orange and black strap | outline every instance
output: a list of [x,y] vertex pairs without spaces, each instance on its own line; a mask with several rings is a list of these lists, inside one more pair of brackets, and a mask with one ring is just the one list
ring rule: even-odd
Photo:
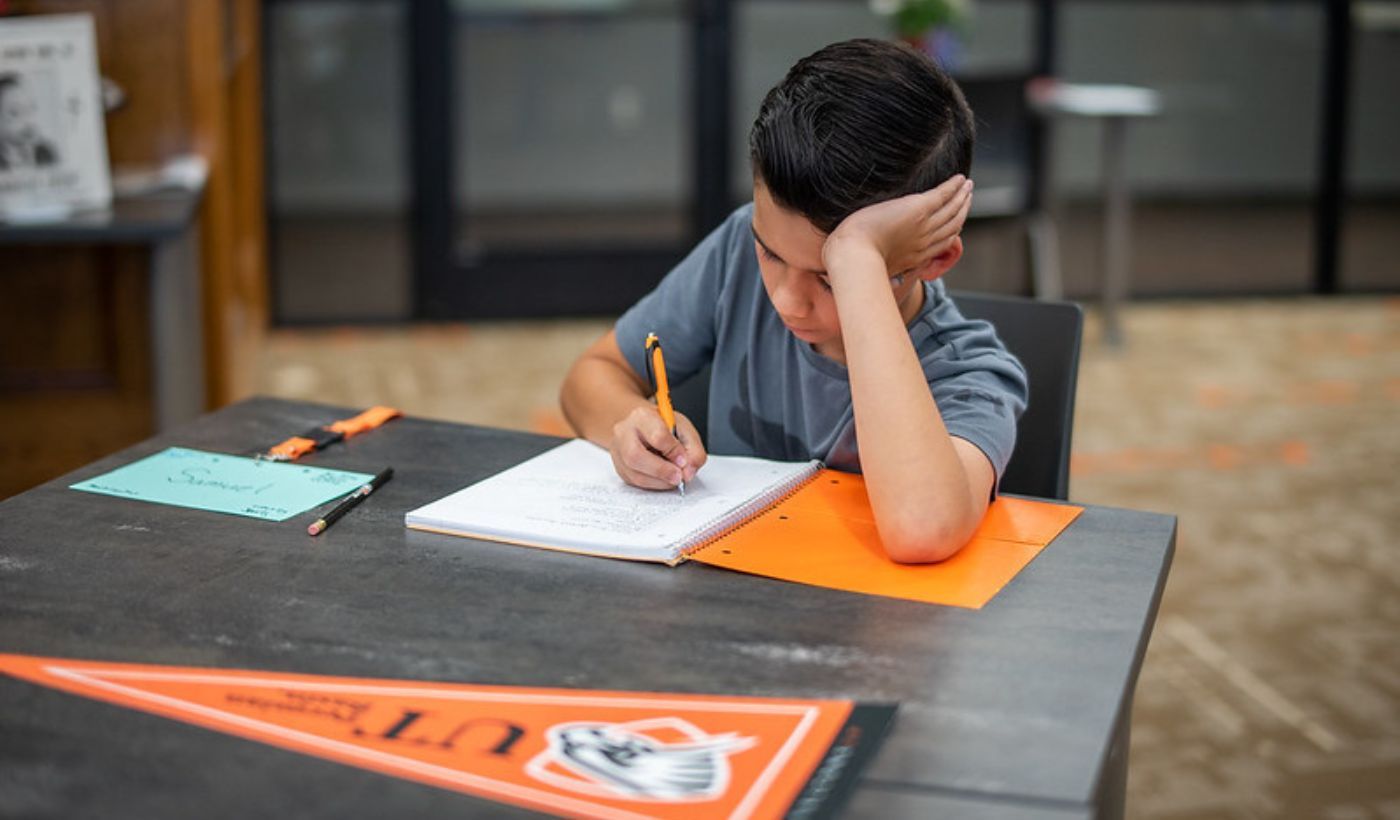
[[339,420],[324,426],[313,428],[299,435],[286,439],[259,456],[265,460],[284,461],[295,460],[310,452],[316,451],[347,438],[378,427],[390,420],[403,414],[391,407],[375,406],[349,419]]
[[294,436],[276,445],[263,454],[263,458],[270,460],[283,461],[294,460],[319,448],[316,440],[302,436]]
[[375,429],[391,419],[399,417],[402,413],[394,408],[383,406],[375,406],[352,418],[337,421],[327,425],[325,429],[343,434],[346,438],[352,437],[368,430]]

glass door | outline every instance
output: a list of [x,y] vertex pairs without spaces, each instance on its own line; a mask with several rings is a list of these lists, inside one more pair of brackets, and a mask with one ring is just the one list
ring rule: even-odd
[[[533,316],[617,313],[650,288],[681,257],[693,240],[696,162],[694,4],[678,0],[450,0],[435,25],[419,31],[426,36],[441,27],[445,81],[427,88],[446,108],[445,118],[418,117],[418,128],[444,127],[432,140],[419,140],[430,168],[419,162],[419,181],[445,205],[450,217],[421,247],[423,253],[443,253],[441,265],[431,256],[419,270],[418,309],[423,316]],[[427,99],[423,110],[433,112],[434,100]]]

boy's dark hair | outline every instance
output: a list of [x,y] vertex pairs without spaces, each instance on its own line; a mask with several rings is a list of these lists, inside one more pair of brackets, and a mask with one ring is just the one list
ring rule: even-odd
[[956,174],[970,172],[975,131],[972,114],[957,84],[925,55],[905,45],[876,39],[858,39],[832,44],[797,62],[764,99],[748,138],[752,168],[777,203],[804,216],[821,231],[829,233],[848,215],[867,205],[932,188]]

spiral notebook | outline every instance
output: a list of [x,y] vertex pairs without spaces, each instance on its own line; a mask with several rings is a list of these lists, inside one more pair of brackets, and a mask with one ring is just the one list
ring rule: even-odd
[[702,470],[686,487],[686,493],[646,491],[626,485],[615,473],[609,453],[586,440],[576,439],[406,514],[408,528],[609,557],[675,564],[781,501],[820,473],[821,462],[782,462],[748,457],[711,455]]
[[1082,512],[1082,507],[1002,495],[994,501],[974,536],[955,556],[937,564],[905,565],[892,562],[883,551],[862,476],[822,468],[819,462],[792,463],[712,454],[686,493],[642,491],[625,485],[616,475],[607,451],[577,439],[406,515],[409,528],[609,557],[676,564],[687,559],[711,566],[808,585],[921,602],[979,609],[988,603]]

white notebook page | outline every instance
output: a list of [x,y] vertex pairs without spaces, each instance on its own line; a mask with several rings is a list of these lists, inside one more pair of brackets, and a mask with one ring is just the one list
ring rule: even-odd
[[672,560],[678,555],[687,536],[729,516],[776,485],[792,484],[816,468],[816,462],[781,462],[734,456],[711,456],[692,482],[687,482],[685,497],[676,491],[646,491],[626,485],[616,474],[608,451],[577,438],[478,483],[408,513],[405,520],[409,527],[633,558]]

